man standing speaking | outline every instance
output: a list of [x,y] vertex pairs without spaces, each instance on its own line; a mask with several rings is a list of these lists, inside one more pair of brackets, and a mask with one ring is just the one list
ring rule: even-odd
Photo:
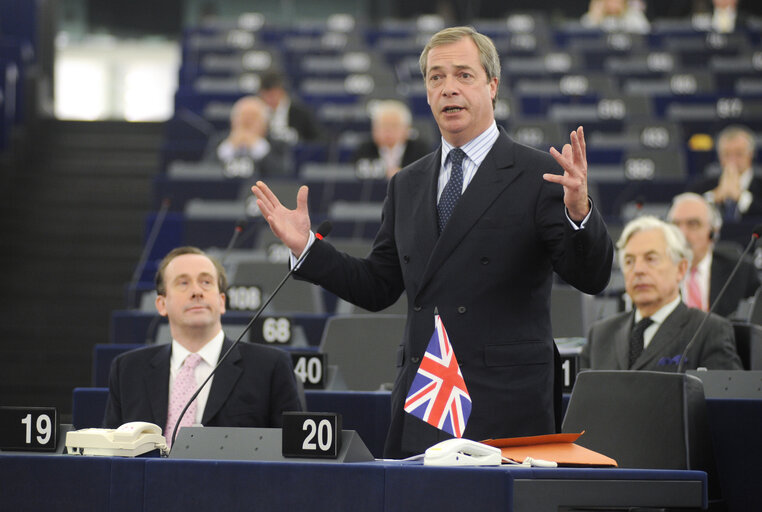
[[614,248],[601,217],[588,198],[585,140],[580,126],[560,153],[552,148],[549,155],[514,142],[495,125],[494,106],[500,79],[500,60],[492,40],[468,27],[454,27],[436,33],[423,50],[420,61],[429,104],[442,136],[440,149],[401,170],[389,183],[381,225],[368,258],[358,259],[336,251],[330,244],[315,239],[310,227],[307,186],[299,189],[296,210],[288,210],[262,181],[252,188],[259,206],[274,233],[299,257],[310,244],[311,251],[298,270],[298,275],[367,310],[380,310],[394,303],[404,290],[408,299],[408,320],[397,358],[398,371],[392,394],[392,418],[385,448],[386,457],[407,457],[451,436],[403,410],[404,401],[433,332],[435,309],[442,318],[473,404],[463,438],[478,439],[554,433],[553,375],[554,365],[550,315],[550,294],[554,270],[567,282],[587,293],[598,293],[608,284]]

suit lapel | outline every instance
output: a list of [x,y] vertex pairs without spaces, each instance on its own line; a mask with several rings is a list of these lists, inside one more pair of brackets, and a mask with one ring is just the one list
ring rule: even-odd
[[681,302],[659,327],[654,336],[649,344],[635,363],[633,369],[641,369],[649,365],[657,358],[670,357],[678,354],[672,354],[676,349],[681,352],[683,347],[678,343],[682,338],[681,334],[688,319],[686,313],[687,307]]
[[635,320],[635,312],[634,312],[624,317],[624,320],[614,332],[614,337],[613,337],[615,346],[617,363],[620,369],[625,370],[630,370],[630,332],[632,332],[632,327]]
[[[516,168],[512,173],[506,170],[514,165],[514,148],[513,143],[502,129],[500,135],[456,205],[452,215],[440,236],[436,239],[421,282],[422,291],[447,258],[469,232],[473,226],[509,184],[519,176],[522,170]],[[430,231],[436,236],[437,230],[436,205],[437,179],[439,170],[437,166],[430,196],[431,200],[429,208],[433,226]],[[436,163],[441,162],[441,148],[439,150],[440,159]]]
[[145,376],[144,381],[146,388],[145,396],[147,396],[149,401],[152,416],[155,420],[156,424],[164,428],[167,420],[168,404],[168,396],[170,368],[171,344],[166,344],[150,361],[148,371]]
[[398,222],[409,223],[418,227],[415,232],[415,242],[414,246],[421,256],[420,261],[428,261],[437,241],[438,233],[436,201],[438,177],[441,164],[441,144],[439,150],[433,153],[433,158],[429,161],[428,165],[411,175],[410,189],[406,192],[410,195],[402,200],[409,200],[415,205],[413,209],[414,214],[412,219],[397,219]]
[[[240,353],[237,346],[222,363],[213,378],[212,385],[202,417],[202,424],[206,425],[220,410],[231,393],[242,372],[238,364],[241,359]],[[225,354],[233,343],[227,338],[225,338],[222,347],[220,357]]]

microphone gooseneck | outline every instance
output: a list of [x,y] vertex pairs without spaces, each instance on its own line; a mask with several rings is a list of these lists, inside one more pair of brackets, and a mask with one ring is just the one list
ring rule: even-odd
[[[171,438],[171,444],[173,447],[180,423],[191,404],[197,397],[203,388],[209,381],[222,363],[241,340],[265,309],[287,280],[300,265],[306,257],[314,244],[302,253],[302,254],[293,267],[292,267],[252,318],[238,337],[229,348],[219,359],[216,366],[212,370],[203,383],[199,386],[183,408],[173,428]],[[332,224],[328,221],[322,221],[314,235],[321,240],[331,232],[332,228]]]
[[754,228],[749,242],[736,263],[733,269],[714,301],[705,315],[681,354],[677,370],[678,373],[684,373],[685,371],[687,354],[690,348],[694,343],[706,322],[714,311],[716,306],[720,301],[726,290],[729,286],[743,261],[762,233],[762,223]]
[[246,219],[242,219],[238,221],[237,220],[234,230],[233,234],[227,246],[220,262],[223,267],[226,263],[228,258],[238,239],[244,230],[247,223]]
[[155,218],[150,232],[145,245],[130,280],[130,288],[134,289],[147,263],[148,257],[154,246],[167,215],[171,204],[171,199],[167,197],[162,200],[160,208]]

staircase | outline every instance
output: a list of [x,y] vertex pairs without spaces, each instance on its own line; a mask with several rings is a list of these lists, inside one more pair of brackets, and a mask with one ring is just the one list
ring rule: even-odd
[[92,348],[94,344],[108,341],[110,312],[125,306],[125,287],[139,258],[143,240],[144,218],[150,209],[153,178],[158,171],[162,125],[154,123],[45,121],[39,128],[39,134],[27,142],[29,156],[4,173],[0,225],[0,267],[4,276],[0,304],[0,404],[56,406],[65,422],[71,411],[71,395],[73,387],[90,385]]

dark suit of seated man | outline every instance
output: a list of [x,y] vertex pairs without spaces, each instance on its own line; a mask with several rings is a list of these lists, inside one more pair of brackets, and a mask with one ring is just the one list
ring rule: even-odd
[[[587,345],[583,349],[580,367],[598,370],[633,370],[676,371],[683,352],[705,315],[703,311],[688,307],[681,301],[680,286],[692,257],[691,251],[684,237],[677,227],[650,216],[643,216],[632,221],[626,225],[617,244],[620,263],[624,273],[626,290],[635,308],[635,312],[625,312],[597,322],[590,329]],[[706,368],[711,369],[743,369],[737,352],[732,326],[725,318],[712,314],[687,354],[686,369]]]
[[[160,315],[168,317],[173,340],[171,344],[147,347],[121,354],[112,363],[109,380],[109,394],[103,426],[114,428],[129,421],[148,421],[167,428],[163,432],[169,441],[180,411],[232,344],[222,331],[221,316],[225,311],[225,292],[227,279],[222,266],[195,247],[183,247],[172,250],[162,261],[156,276],[156,306]],[[286,353],[277,349],[248,343],[239,343],[225,360],[185,414],[181,426],[194,425],[244,427],[278,427],[282,425],[282,412],[300,410],[297,386],[290,359]]]

